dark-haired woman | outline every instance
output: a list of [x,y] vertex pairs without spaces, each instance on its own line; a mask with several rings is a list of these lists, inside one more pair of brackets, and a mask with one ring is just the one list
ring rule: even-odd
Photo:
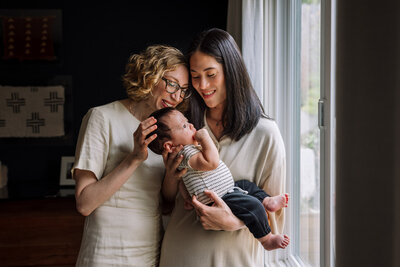
[[[276,123],[264,114],[262,105],[253,88],[243,60],[235,41],[227,32],[219,29],[212,29],[202,33],[194,40],[188,52],[192,84],[196,92],[192,96],[190,102],[189,118],[198,130],[204,126],[209,132],[220,153],[220,159],[224,161],[231,171],[236,180],[246,179],[255,183],[270,195],[279,195],[285,191],[285,171],[286,165],[284,144]],[[215,201],[212,207],[201,204],[195,198],[193,204],[196,212],[185,210],[182,197],[178,197],[163,240],[160,267],[231,266],[262,266],[264,249],[257,241],[239,219],[234,216],[224,202],[210,191],[209,196]],[[273,233],[282,233],[284,222],[284,210],[269,214],[271,229]]]

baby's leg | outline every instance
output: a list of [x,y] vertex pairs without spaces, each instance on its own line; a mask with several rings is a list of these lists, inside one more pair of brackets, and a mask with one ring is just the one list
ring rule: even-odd
[[284,193],[277,196],[271,197],[265,197],[262,202],[263,205],[266,211],[273,212],[274,212],[284,207],[287,207],[288,205],[289,196],[288,193]]
[[235,192],[225,194],[222,198],[231,210],[234,215],[243,221],[256,238],[264,236],[271,231],[268,221],[268,217],[262,204],[257,198],[243,193],[235,189]]
[[248,193],[248,194],[257,198],[263,205],[265,210],[270,212],[274,212],[284,207],[287,207],[289,196],[287,193],[283,194],[273,197],[269,196],[265,191],[260,188],[254,183],[247,180],[240,180],[236,182],[235,181],[235,186],[239,187],[244,190],[249,192]]
[[289,237],[287,235],[279,234],[274,234],[270,233],[258,239],[260,241],[263,246],[265,250],[272,250],[276,249],[281,248],[283,249],[287,247],[290,241]]

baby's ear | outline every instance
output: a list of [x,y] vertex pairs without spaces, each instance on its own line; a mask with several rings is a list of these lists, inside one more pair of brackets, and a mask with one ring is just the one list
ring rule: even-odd
[[171,141],[166,141],[163,145],[164,150],[165,150],[170,153],[172,152],[173,144]]

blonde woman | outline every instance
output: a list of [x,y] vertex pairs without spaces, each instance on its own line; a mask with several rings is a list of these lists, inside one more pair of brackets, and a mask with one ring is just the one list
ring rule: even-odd
[[146,139],[146,135],[155,129],[155,118],[147,118],[153,111],[166,107],[177,107],[184,110],[186,99],[190,96],[188,68],[182,53],[176,48],[160,45],[149,46],[143,53],[132,55],[128,61],[123,81],[128,98],[90,109],[83,119],[76,148],[75,163],[72,171],[76,184],[76,200],[77,210],[86,217],[81,246],[76,266],[158,266],[161,234],[160,190],[163,177],[175,177],[183,175],[176,170],[180,160],[174,152],[167,160],[165,169],[162,157],[148,150],[147,145],[156,137],[153,135]]

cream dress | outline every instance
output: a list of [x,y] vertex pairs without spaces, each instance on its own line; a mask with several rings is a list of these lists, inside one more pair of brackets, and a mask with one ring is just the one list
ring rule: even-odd
[[[165,233],[162,245],[160,267],[220,267],[224,266],[235,267],[242,267],[263,266],[264,249],[254,237],[247,228],[233,232],[223,231],[207,231],[202,228],[201,223],[197,220],[195,211],[184,210],[182,197],[179,195]],[[235,180],[245,179],[254,182],[272,196],[283,193],[285,189],[285,170],[286,166],[284,144],[278,128],[274,121],[262,118],[252,132],[244,136],[238,141],[233,141],[226,136],[217,141],[207,124],[205,126],[216,144],[222,161],[228,166]],[[284,210],[269,215],[272,233],[281,233],[284,225]]]
[[[123,186],[107,201],[90,214],[85,221],[81,246],[76,266],[88,267],[93,266],[158,266],[161,235],[160,192],[164,171],[162,157],[149,151],[148,159],[139,166]],[[133,149],[133,134],[140,122],[129,112],[121,102],[116,101],[108,104],[90,109],[83,119],[77,143],[74,168],[92,171],[99,180],[113,170]]]

